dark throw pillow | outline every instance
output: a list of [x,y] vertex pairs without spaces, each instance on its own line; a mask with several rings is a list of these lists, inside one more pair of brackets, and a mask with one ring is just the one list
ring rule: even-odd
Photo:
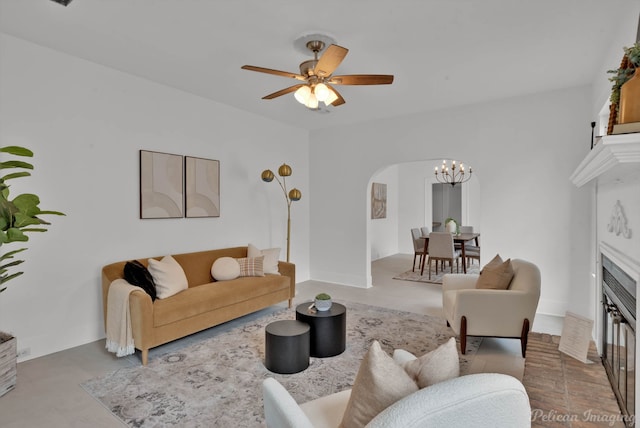
[[156,297],[156,289],[155,284],[151,275],[147,268],[143,264],[136,260],[126,262],[124,269],[124,277],[126,281],[133,285],[140,287],[155,301]]

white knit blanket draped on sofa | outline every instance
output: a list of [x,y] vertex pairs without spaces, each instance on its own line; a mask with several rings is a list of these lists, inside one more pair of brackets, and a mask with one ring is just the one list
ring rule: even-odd
[[116,353],[117,358],[133,354],[135,351],[132,329],[129,301],[129,296],[132,291],[139,290],[144,291],[142,288],[132,285],[124,279],[117,279],[112,282],[108,292],[108,297],[106,329],[106,349],[110,352]]

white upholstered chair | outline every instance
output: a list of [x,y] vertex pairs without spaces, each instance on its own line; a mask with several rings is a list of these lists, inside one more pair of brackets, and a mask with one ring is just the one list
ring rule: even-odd
[[527,337],[530,327],[533,323],[539,301],[541,281],[540,272],[537,266],[527,261],[515,259],[510,262],[515,272],[508,289],[504,290],[492,289],[476,289],[477,274],[448,274],[444,276],[442,286],[443,294],[443,311],[448,324],[460,338],[461,350],[463,355],[466,351],[466,336],[475,336],[517,338],[521,340],[522,357],[526,356]]
[[416,259],[420,256],[418,267],[422,266],[423,258],[425,255],[425,238],[422,237],[421,232],[419,228],[412,228],[411,230],[412,240],[414,248],[414,257],[413,262],[412,271],[415,271],[415,267]]
[[428,227],[425,226],[420,228],[421,235],[424,237],[428,236],[430,232],[429,227]]
[[[431,277],[431,262],[435,260],[436,270],[436,275],[438,272],[438,261],[450,261],[451,271],[453,274],[453,262],[456,261],[456,269],[459,270],[458,260],[460,256],[460,250],[455,249],[452,235],[448,232],[433,232],[429,234],[428,252],[427,256],[426,254],[429,273],[429,280]],[[423,274],[424,268],[424,262],[421,269],[421,275]]]
[[[376,416],[365,427],[372,428],[510,428],[531,428],[531,410],[528,396],[522,383],[512,376],[494,373],[481,373],[457,377],[419,390],[396,402]],[[275,378],[268,378],[263,381],[263,395],[265,419],[268,428],[335,428],[339,426],[350,398],[351,390],[346,390],[316,399],[299,405],[283,386]]]

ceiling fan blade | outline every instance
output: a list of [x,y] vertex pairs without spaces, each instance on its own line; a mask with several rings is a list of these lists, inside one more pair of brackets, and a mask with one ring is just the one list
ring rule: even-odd
[[301,87],[306,85],[302,84],[299,84],[281,90],[265,96],[261,98],[264,99],[271,99],[279,97],[295,91]]
[[394,79],[394,75],[383,75],[363,74],[358,75],[344,75],[334,76],[329,79],[328,83],[342,85],[370,85],[391,84]]
[[306,77],[295,73],[277,70],[249,65],[245,65],[240,68],[247,70],[265,73],[284,77],[293,78],[299,80],[306,81]]
[[333,87],[328,85],[328,86],[332,92],[333,91],[337,97],[337,99],[332,102],[331,105],[333,105],[335,107],[339,106],[346,103],[344,102],[346,102],[339,92]]
[[340,64],[348,53],[348,49],[334,44],[331,44],[325,51],[320,58],[314,70],[314,74],[320,77],[329,77]]

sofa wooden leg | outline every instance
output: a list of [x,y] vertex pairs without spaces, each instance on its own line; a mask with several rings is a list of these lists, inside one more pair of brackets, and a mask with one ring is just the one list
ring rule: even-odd
[[521,336],[521,345],[522,357],[525,358],[526,356],[526,350],[528,338],[528,334],[530,326],[529,320],[528,319],[524,319]]
[[293,302],[293,298],[289,298],[291,299],[288,299],[288,308],[291,309],[292,307]]
[[143,366],[147,366],[148,362],[148,354],[149,350],[147,349],[143,349],[142,351],[141,349],[141,354],[142,364]]
[[467,321],[465,316],[461,316],[460,335],[460,340],[461,352],[462,354],[466,354],[466,345],[467,325]]

